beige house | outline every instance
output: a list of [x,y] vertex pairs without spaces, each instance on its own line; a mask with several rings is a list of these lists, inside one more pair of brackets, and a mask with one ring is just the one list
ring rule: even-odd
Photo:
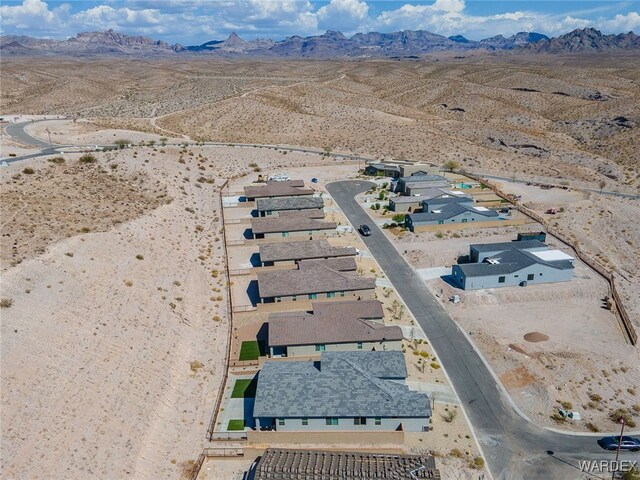
[[284,215],[286,216],[251,218],[251,229],[253,238],[270,238],[305,237],[310,240],[316,237],[324,237],[336,234],[337,223],[333,222],[328,222],[300,215]]
[[253,185],[244,187],[244,195],[247,201],[252,201],[263,198],[291,197],[298,196],[310,196],[314,194],[314,190],[304,187],[304,180],[290,180],[288,181],[269,181],[261,185]]
[[319,211],[323,211],[324,206],[324,202],[321,197],[309,196],[299,196],[296,197],[262,198],[256,200],[256,209],[258,217],[273,216],[278,216],[283,213],[290,212]]
[[257,273],[259,295],[262,303],[294,302],[300,300],[333,299],[372,299],[375,292],[375,279],[356,276],[356,263],[352,256],[325,260],[305,260],[298,262],[296,270],[280,270]]
[[268,343],[271,356],[300,357],[318,356],[325,351],[372,351],[401,350],[403,337],[401,328],[397,326],[386,326],[380,321],[383,316],[382,304],[376,300],[314,303],[312,312],[288,312],[274,313],[269,316]]
[[334,247],[325,239],[320,239],[316,240],[283,242],[264,244],[259,246],[259,255],[262,266],[285,265],[294,265],[297,261],[312,259],[325,259],[350,256],[352,257],[356,255],[356,249],[352,247]]

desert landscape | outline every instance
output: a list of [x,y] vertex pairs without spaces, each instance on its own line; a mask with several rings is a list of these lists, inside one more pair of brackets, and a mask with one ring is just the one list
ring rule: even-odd
[[[550,221],[613,274],[633,323],[640,329],[640,258],[638,251],[640,201],[602,192],[640,193],[640,60],[637,55],[516,55],[473,52],[457,55],[447,52],[414,60],[294,60],[79,58],[3,58],[1,116],[57,114],[67,119],[31,124],[26,131],[47,142],[47,128],[55,144],[103,145],[124,138],[135,146],[106,152],[71,153],[21,161],[1,168],[0,199],[2,206],[2,453],[6,478],[179,478],[187,474],[203,446],[212,406],[220,386],[229,319],[219,192],[226,179],[297,167],[350,162],[332,158],[331,152],[378,159],[407,159],[440,165],[454,159],[462,170],[501,177],[500,189],[521,197],[526,206],[542,214],[551,206],[560,210]],[[618,389],[633,398],[637,388],[624,363],[640,364],[636,347],[608,359],[607,375],[592,368],[580,377],[562,376],[555,387],[578,381],[560,393],[535,385],[550,402],[538,411],[529,405],[532,418],[550,426],[549,412],[557,400],[592,401],[596,424],[604,429],[607,412],[596,414],[600,400],[613,406]],[[495,341],[496,330],[482,331],[482,312],[456,319],[475,332],[483,349],[499,357],[512,340]],[[520,389],[518,354],[535,356],[539,344],[529,342],[524,353],[510,351],[500,378]],[[326,152],[322,155],[267,148],[193,145],[202,141],[312,147]],[[3,158],[34,151],[3,134],[1,144]],[[593,281],[578,293],[585,298],[606,294],[606,287]],[[550,183],[570,190],[544,190],[511,180]],[[587,399],[587,388],[597,389],[599,381],[608,387],[599,401]],[[601,337],[603,345],[618,345],[616,326]],[[453,256],[431,258],[416,269],[453,261]],[[604,312],[596,312],[594,334],[603,333]],[[543,358],[557,370],[573,359]],[[580,337],[581,355],[593,340]],[[354,173],[364,162],[350,161]],[[519,400],[527,406],[526,390]],[[493,299],[483,298],[484,309]]]

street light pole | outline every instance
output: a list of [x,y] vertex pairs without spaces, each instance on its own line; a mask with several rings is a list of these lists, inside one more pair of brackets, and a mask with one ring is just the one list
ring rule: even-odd
[[612,473],[612,480],[614,480],[616,471],[618,470],[618,462],[621,445],[624,430],[625,422],[624,418],[622,416],[619,420],[619,421],[622,425],[621,427],[621,431],[618,443],[618,445],[616,453],[615,465],[615,469]]
[[51,134],[50,130],[48,128],[45,130],[48,134],[49,141],[50,147],[50,151],[53,151],[52,147]]

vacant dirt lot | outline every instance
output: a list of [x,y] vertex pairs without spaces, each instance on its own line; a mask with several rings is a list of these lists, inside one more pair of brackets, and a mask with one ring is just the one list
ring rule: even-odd
[[[8,478],[179,478],[201,451],[215,396],[220,386],[228,325],[221,221],[217,192],[225,178],[247,174],[258,164],[263,168],[280,169],[282,153],[273,150],[200,147],[135,148],[96,154],[96,163],[78,163],[80,154],[68,154],[60,166],[39,158],[2,167],[1,187],[3,208],[2,242],[2,454],[4,475]],[[290,154],[293,162],[317,162],[321,157]],[[129,132],[116,132],[125,139]]]

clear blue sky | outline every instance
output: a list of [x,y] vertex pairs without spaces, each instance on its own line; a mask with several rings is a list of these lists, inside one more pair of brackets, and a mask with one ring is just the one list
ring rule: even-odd
[[578,28],[595,27],[606,33],[640,32],[640,0],[546,1],[418,0],[396,1],[353,0],[114,0],[84,1],[38,0],[2,0],[0,19],[2,34],[17,34],[64,39],[83,31],[115,30],[122,33],[143,35],[173,43],[198,44],[214,39],[223,39],[234,31],[246,39],[266,37],[278,40],[290,35],[314,35],[329,30],[339,30],[348,35],[358,32],[376,31],[387,32],[409,29],[422,29],[447,36],[457,34],[476,40],[499,34],[507,36],[522,31],[534,31],[552,36]]

